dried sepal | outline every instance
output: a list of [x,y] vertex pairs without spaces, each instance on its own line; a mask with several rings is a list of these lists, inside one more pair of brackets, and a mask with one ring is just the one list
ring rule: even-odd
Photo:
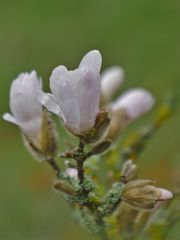
[[104,137],[107,132],[107,130],[109,126],[110,122],[109,113],[105,110],[100,110],[96,117],[96,120],[93,128],[88,131],[83,133],[81,136],[84,141],[84,142],[89,143],[93,143],[98,141]]

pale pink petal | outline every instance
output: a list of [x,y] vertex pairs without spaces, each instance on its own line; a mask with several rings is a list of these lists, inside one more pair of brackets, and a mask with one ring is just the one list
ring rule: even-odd
[[153,97],[149,92],[142,88],[134,88],[136,89],[132,89],[126,92],[115,101],[112,105],[112,110],[115,111],[117,110],[124,109],[128,115],[129,118],[132,119],[132,120],[137,118],[145,113],[151,109],[155,101]]
[[108,102],[112,99],[113,95],[118,91],[124,80],[124,71],[121,67],[117,66],[115,66],[107,69],[101,73],[101,93],[104,100],[105,98],[106,102]]

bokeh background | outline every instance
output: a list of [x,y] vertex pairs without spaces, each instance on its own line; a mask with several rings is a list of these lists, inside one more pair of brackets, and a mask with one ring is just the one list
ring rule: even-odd
[[[126,70],[126,81],[121,91],[130,87],[141,86],[147,88],[153,93],[157,100],[156,108],[167,94],[175,89],[179,91],[178,86],[180,78],[180,1],[176,0],[128,0],[76,0],[72,1],[64,0],[35,0],[27,1],[21,0],[9,1],[0,0],[0,115],[9,110],[9,90],[11,82],[19,73],[36,69],[38,73],[44,80],[44,89],[48,91],[48,79],[54,67],[63,64],[72,69],[76,67],[84,54],[91,49],[99,49],[103,57],[103,64],[102,69],[112,65],[120,65]],[[0,120],[0,239],[7,240],[46,240],[50,239],[55,240],[86,239],[90,240],[95,238],[81,228],[72,217],[70,209],[61,196],[52,191],[53,173],[45,163],[39,164],[33,160],[24,147],[17,127]],[[180,166],[180,115],[178,111],[171,119],[167,121],[150,142],[142,155],[139,163],[141,167],[140,176],[155,179],[159,185],[173,189],[171,178],[172,168]],[[151,121],[153,111],[132,125],[124,132],[125,136],[128,131],[133,132],[142,125]],[[173,226],[168,239],[178,240],[180,235],[180,221]],[[62,131],[60,149],[63,150],[63,142],[66,135]]]

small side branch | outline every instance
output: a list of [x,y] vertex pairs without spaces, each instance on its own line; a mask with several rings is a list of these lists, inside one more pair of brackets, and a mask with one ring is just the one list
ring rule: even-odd
[[54,158],[50,158],[52,159],[48,159],[47,161],[52,168],[56,173],[56,175],[59,175],[60,173],[60,169]]

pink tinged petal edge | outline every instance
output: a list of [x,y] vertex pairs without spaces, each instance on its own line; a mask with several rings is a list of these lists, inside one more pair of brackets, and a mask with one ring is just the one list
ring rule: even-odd
[[161,188],[159,188],[161,195],[159,199],[160,200],[167,200],[172,198],[173,196],[173,194],[169,191],[165,189]]

